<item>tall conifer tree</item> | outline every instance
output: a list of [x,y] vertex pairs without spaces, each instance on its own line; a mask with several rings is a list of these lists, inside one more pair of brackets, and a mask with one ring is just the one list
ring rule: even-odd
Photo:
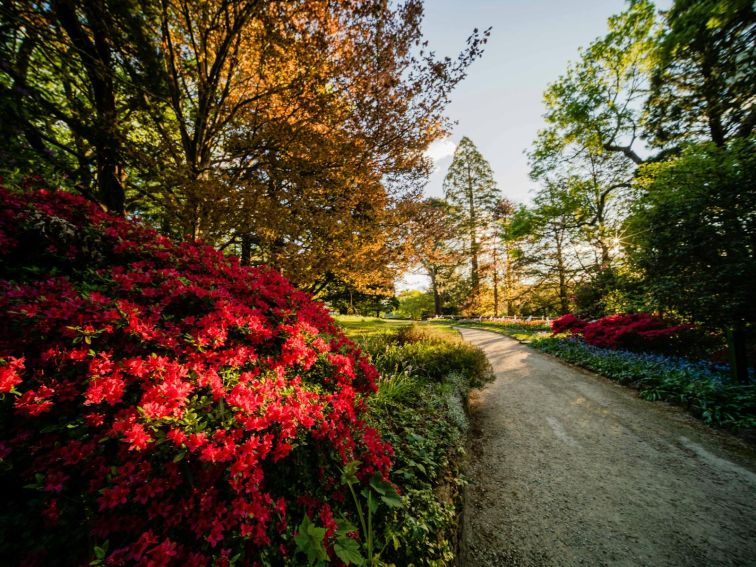
[[465,248],[469,256],[472,294],[473,301],[478,294],[481,278],[479,260],[481,249],[481,238],[486,227],[492,222],[494,210],[500,199],[500,193],[495,182],[491,166],[468,137],[463,137],[456,149],[453,159],[443,183],[445,198],[456,209],[465,242]]

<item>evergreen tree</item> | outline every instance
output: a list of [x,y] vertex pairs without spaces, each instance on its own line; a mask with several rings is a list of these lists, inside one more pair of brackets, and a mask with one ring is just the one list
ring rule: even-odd
[[454,207],[458,216],[466,251],[470,261],[470,277],[473,303],[478,295],[481,276],[480,269],[481,237],[492,222],[494,210],[500,198],[500,192],[496,185],[490,164],[480,153],[472,141],[468,137],[463,137],[456,149],[453,159],[443,183],[445,198]]

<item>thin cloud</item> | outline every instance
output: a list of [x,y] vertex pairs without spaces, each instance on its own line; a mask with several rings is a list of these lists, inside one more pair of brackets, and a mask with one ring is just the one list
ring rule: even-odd
[[449,137],[444,139],[435,141],[428,148],[425,152],[425,156],[430,158],[433,162],[434,166],[444,159],[453,156],[454,152],[456,148],[456,144]]

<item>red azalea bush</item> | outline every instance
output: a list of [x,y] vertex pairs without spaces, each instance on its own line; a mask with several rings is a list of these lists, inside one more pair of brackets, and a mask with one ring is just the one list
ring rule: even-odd
[[582,333],[588,322],[577,318],[575,315],[568,313],[552,321],[551,324],[552,334],[554,335],[569,332],[578,335]]
[[574,335],[582,336],[587,343],[597,347],[662,353],[666,354],[699,356],[711,349],[712,339],[702,331],[690,325],[672,325],[660,318],[647,313],[609,315],[592,322],[579,319],[572,314],[566,314],[552,322],[553,335],[569,332]]
[[332,560],[337,517],[354,509],[340,475],[345,465],[359,460],[358,478],[366,484],[375,474],[386,480],[391,464],[391,449],[364,420],[364,397],[374,391],[377,371],[335,325],[323,307],[271,269],[246,268],[210,247],[188,242],[178,244],[137,223],[110,216],[82,198],[62,192],[37,191],[19,196],[0,189],[0,484],[4,493],[0,513],[0,564],[83,564],[95,559],[106,564],[190,565],[282,563],[295,552],[293,536],[305,515],[326,529],[324,543]]
[[670,325],[662,319],[647,313],[636,313],[607,316],[586,325],[583,330],[583,336],[586,342],[595,346],[607,348],[662,352],[669,352],[676,349],[677,338],[680,334],[689,329],[690,325]]

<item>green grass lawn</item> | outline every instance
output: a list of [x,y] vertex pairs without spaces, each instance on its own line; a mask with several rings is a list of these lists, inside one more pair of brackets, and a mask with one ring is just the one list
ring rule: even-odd
[[410,320],[386,319],[353,315],[338,315],[334,317],[337,322],[345,331],[348,336],[368,336],[410,325],[414,322]]
[[450,320],[442,320],[418,321],[395,319],[386,319],[371,317],[352,315],[338,315],[334,317],[337,322],[345,331],[348,336],[369,336],[415,324],[424,327],[431,327],[446,335],[458,337],[458,332],[452,328],[454,322]]

